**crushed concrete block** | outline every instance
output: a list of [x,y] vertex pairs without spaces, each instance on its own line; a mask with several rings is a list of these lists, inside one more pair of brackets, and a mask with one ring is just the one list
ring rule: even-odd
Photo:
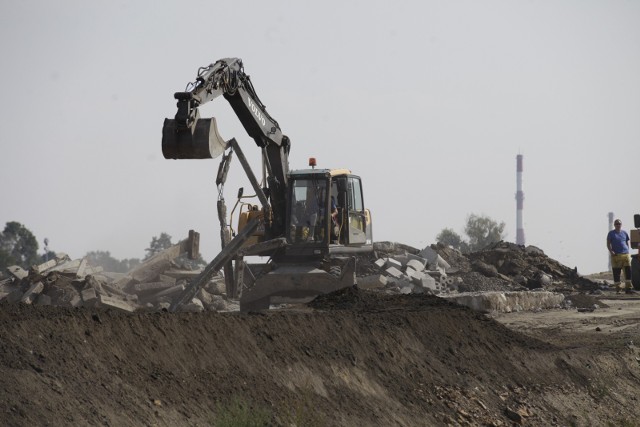
[[20,280],[28,276],[28,272],[21,268],[20,266],[15,265],[13,266],[7,267],[7,271],[17,279]]
[[433,249],[431,247],[427,246],[417,255],[427,260],[430,268],[434,269],[438,267],[446,271],[451,268],[449,264]]
[[54,258],[44,263],[32,267],[32,268],[35,272],[39,274],[54,267],[58,264],[58,260]]
[[[226,295],[226,285],[224,279],[218,278],[214,278],[207,283],[204,288],[210,293],[214,295]],[[247,273],[248,269],[244,272]],[[245,278],[248,276],[245,274]]]
[[416,271],[420,271],[420,272],[424,270],[426,265],[426,260],[424,260],[425,262],[424,263],[419,260],[415,259],[409,259],[406,264],[407,268],[411,268]]
[[386,286],[388,282],[387,278],[380,274],[375,275],[371,275],[357,278],[357,287],[361,289],[369,289],[382,288]]
[[409,294],[413,293],[414,287],[414,285],[408,282],[404,282],[400,284],[400,293],[403,294]]
[[176,280],[181,279],[185,279],[189,280],[197,277],[201,272],[200,270],[184,270],[170,269],[164,271],[163,275],[174,278]]
[[386,267],[391,268],[395,268],[399,270],[403,267],[403,266],[402,262],[390,257],[391,258],[387,258],[385,263]]
[[183,304],[179,307],[179,311],[188,312],[200,312],[204,311],[204,306],[202,302],[198,298],[194,298],[187,304]]
[[393,259],[398,262],[404,267],[409,259],[407,255],[401,254],[396,254],[392,256],[392,260]]
[[433,291],[439,290],[438,289],[437,283],[435,279],[429,275],[425,274],[420,281],[420,285],[425,289],[427,289]]
[[166,274],[166,270],[170,267],[171,263],[170,259],[163,259],[151,264],[144,269],[135,272],[130,276],[136,281],[142,283],[155,281],[156,278],[162,273]]
[[161,282],[156,282],[142,283],[136,284],[131,287],[131,291],[139,296],[148,296],[159,292],[175,286],[170,283],[159,281]]
[[60,263],[50,270],[53,272],[68,273],[75,273],[81,262],[82,261],[78,259],[76,260],[72,260]]
[[429,277],[424,272],[411,269],[410,271],[407,271],[407,276],[411,279],[412,283],[416,284],[417,285],[422,286],[422,282],[425,277]]
[[76,277],[81,278],[85,277],[85,270],[87,267],[87,258],[83,258],[80,263],[76,272]]
[[385,270],[385,271],[388,275],[397,279],[401,278],[403,275],[403,274],[398,268],[394,267],[390,267]]
[[407,253],[408,260],[414,260],[420,262],[422,265],[423,269],[427,267],[426,266],[428,262],[426,259],[418,255],[408,254]]
[[112,295],[116,295],[123,298],[127,296],[127,294],[118,288],[117,288],[115,284],[109,284],[103,283],[101,284],[103,291]]
[[82,303],[82,299],[80,294],[76,293],[77,294],[73,295],[69,303],[73,307],[77,307],[81,305]]
[[24,293],[20,301],[27,304],[31,304],[35,299],[44,289],[44,284],[39,281],[30,286],[28,290]]
[[84,307],[91,307],[95,306],[98,301],[98,296],[95,289],[92,287],[85,289],[81,292],[81,296],[83,303]]
[[429,264],[433,265],[436,264],[436,261],[438,254],[436,251],[429,246],[428,246],[423,249],[423,250],[419,252],[418,256],[423,258],[427,260]]
[[385,265],[386,264],[386,260],[382,258],[378,258],[374,263],[377,267],[382,269]]
[[181,284],[180,285],[176,285],[161,291],[155,294],[156,297],[171,297],[179,294],[183,292],[185,288],[185,286]]
[[91,288],[95,289],[96,294],[102,294],[106,292],[103,288],[103,283],[106,283],[97,277],[92,275],[89,275],[85,277],[85,283],[87,288],[91,287]]
[[202,302],[204,306],[208,306],[212,303],[214,299],[214,295],[210,294],[210,293],[203,289],[200,289],[197,294],[197,298]]
[[542,291],[536,292],[525,291],[523,292],[515,291],[513,292],[493,292],[471,293],[460,294],[444,297],[461,305],[464,305],[476,311],[483,312],[504,312],[508,313],[513,311],[532,310],[558,308],[564,300],[564,295],[558,293]]
[[100,295],[99,300],[100,305],[106,308],[110,308],[126,312],[132,312],[136,310],[132,305],[128,303],[123,300],[103,295]]

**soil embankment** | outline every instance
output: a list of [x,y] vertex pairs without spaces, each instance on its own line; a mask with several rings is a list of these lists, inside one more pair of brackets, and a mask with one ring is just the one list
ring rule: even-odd
[[585,317],[568,318],[560,329],[534,316],[545,313],[504,314],[495,319],[431,295],[387,295],[350,289],[320,297],[306,307],[257,313],[133,313],[0,303],[0,410],[5,425],[94,425],[135,426],[214,425],[234,401],[250,405],[250,412],[266,414],[272,425],[496,425],[632,425],[640,416],[636,397],[640,368],[637,347],[640,336],[636,309],[612,307],[599,309],[612,315],[596,318],[593,313],[572,311]]

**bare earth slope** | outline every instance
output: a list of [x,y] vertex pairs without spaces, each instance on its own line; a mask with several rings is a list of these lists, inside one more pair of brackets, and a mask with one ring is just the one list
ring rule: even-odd
[[530,313],[496,320],[431,295],[384,295],[350,289],[320,297],[307,307],[261,313],[140,313],[134,314],[0,303],[0,413],[5,425],[29,426],[38,425],[186,426],[213,425],[233,400],[250,404],[254,410],[267,410],[272,425],[473,425],[634,425],[640,417],[637,398],[640,370],[635,343],[640,342],[637,310],[614,310],[608,319],[594,320],[588,312],[573,321],[580,328],[546,328]]

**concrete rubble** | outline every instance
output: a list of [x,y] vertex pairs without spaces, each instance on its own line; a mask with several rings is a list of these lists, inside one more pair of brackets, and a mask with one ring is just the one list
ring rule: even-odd
[[375,242],[373,256],[359,259],[358,286],[367,289],[374,289],[389,293],[428,293],[447,299],[481,312],[505,312],[559,308],[566,308],[565,294],[580,292],[597,294],[610,289],[605,281],[592,280],[578,274],[577,269],[567,267],[546,256],[542,250],[533,246],[524,247],[505,242],[498,242],[480,251],[464,254],[450,247],[439,244],[430,245],[420,250],[407,245],[391,242]]
[[[72,260],[65,254],[60,254],[55,258],[33,267],[26,271],[18,266],[9,267],[10,278],[0,281],[0,302],[46,305],[111,309],[126,312],[168,309],[172,302],[182,294],[189,280],[195,277],[201,272],[203,263],[195,261],[199,258],[199,234],[190,230],[188,238],[153,256],[127,274],[106,272],[99,267],[89,265],[86,258]],[[190,303],[181,307],[181,311],[201,311],[206,310],[225,311],[238,310],[238,304],[226,300],[224,293],[225,288],[223,275],[218,275],[209,280]]]
[[[607,288],[606,284],[580,277],[577,272],[547,257],[540,249],[531,246],[524,248],[510,243],[500,242],[482,251],[465,254],[443,245],[430,245],[420,250],[404,244],[392,242],[375,242],[373,254],[357,257],[357,280],[358,288],[387,293],[438,295],[481,312],[504,312],[556,308],[563,307],[564,293],[579,290],[598,292]],[[168,310],[183,294],[189,283],[200,275],[205,266],[203,261],[195,262],[199,257],[199,234],[190,230],[189,238],[153,256],[127,274],[105,272],[99,267],[89,265],[85,258],[73,260],[64,254],[26,271],[17,266],[7,268],[10,278],[0,281],[0,302],[76,307],[104,308],[128,312],[147,310]],[[239,309],[238,301],[227,298],[224,276],[219,272],[199,289],[193,298],[179,307],[179,311],[234,311]]]

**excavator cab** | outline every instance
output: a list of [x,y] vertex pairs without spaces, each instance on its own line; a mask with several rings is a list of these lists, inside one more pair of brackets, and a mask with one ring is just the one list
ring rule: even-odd
[[306,255],[328,253],[329,249],[339,246],[358,247],[372,243],[370,212],[364,208],[361,180],[360,177],[351,174],[349,170],[343,169],[330,170],[326,169],[319,170],[313,169],[291,172],[290,177],[289,210],[287,218],[287,242],[296,247]]

